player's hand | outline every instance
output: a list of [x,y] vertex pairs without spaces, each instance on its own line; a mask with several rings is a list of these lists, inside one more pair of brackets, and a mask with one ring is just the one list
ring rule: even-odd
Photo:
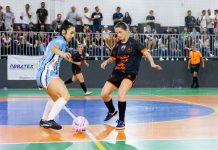
[[63,58],[70,62],[71,60],[71,54],[69,53],[64,53],[63,57],[65,57]]
[[89,64],[87,63],[84,64],[88,67],[89,67]]
[[158,70],[162,70],[162,67],[158,65],[154,64],[151,64],[151,67]]
[[101,64],[101,68],[104,69],[105,69],[106,65],[107,65],[107,61],[105,61]]

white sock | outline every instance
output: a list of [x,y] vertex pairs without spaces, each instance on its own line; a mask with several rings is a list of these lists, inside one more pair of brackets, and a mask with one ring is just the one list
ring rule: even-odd
[[48,120],[48,117],[54,103],[55,102],[51,99],[49,99],[46,104],[43,115],[42,120]]
[[48,119],[49,120],[54,120],[57,115],[63,108],[65,106],[67,102],[64,98],[60,97],[56,102],[54,102],[53,106],[49,114]]

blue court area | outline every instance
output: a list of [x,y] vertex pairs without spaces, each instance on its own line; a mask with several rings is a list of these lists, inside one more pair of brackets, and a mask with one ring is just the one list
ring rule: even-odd
[[[127,104],[126,117],[126,123],[136,123],[155,122],[175,120],[208,115],[215,111],[211,108],[200,105],[186,104],[182,103],[164,102],[152,101],[146,100],[128,100]],[[39,121],[41,118],[46,102],[45,100],[22,101],[20,100],[18,101],[0,102],[0,125],[38,125]],[[103,120],[107,112],[107,110],[102,100],[72,100],[68,102],[67,107],[77,116],[85,116],[88,120],[90,124],[103,124]],[[68,125],[72,124],[72,119],[68,113],[63,109],[56,120],[60,123],[64,125]],[[117,101],[114,101],[114,105],[115,105],[117,109]]]

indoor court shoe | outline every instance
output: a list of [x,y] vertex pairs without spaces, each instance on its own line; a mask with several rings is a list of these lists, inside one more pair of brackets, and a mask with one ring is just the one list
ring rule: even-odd
[[125,129],[125,125],[124,121],[118,120],[116,121],[117,123],[116,129],[118,130]]
[[104,121],[108,121],[109,120],[117,114],[117,111],[115,109],[114,113],[110,113],[109,111],[105,119],[104,120]]
[[92,92],[88,91],[83,95],[87,96],[91,94],[92,94]]
[[195,88],[199,88],[199,85],[196,85]]
[[[41,126],[45,128],[50,128],[58,130],[62,129],[62,126],[58,124],[53,120],[48,120],[50,121],[43,121],[43,124]],[[41,124],[41,121],[40,122]]]
[[41,119],[39,124],[42,128],[42,124],[43,125],[45,121],[44,121]]

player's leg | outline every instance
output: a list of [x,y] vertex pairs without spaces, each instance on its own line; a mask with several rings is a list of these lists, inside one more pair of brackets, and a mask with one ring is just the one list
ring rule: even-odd
[[125,119],[126,103],[126,95],[127,93],[131,88],[133,84],[133,83],[134,82],[129,79],[125,79],[127,78],[123,79],[119,88],[118,93],[118,103],[119,115],[119,119],[117,120],[117,124],[116,129],[124,129],[125,127]]
[[112,82],[107,81],[104,86],[101,93],[101,97],[104,101],[105,104],[108,109],[108,113],[105,119],[104,120],[104,121],[108,121],[109,120],[114,116],[117,114],[117,110],[116,112],[114,105],[113,104],[112,97],[111,99],[110,95],[113,91],[117,89],[117,87],[111,83]]
[[66,104],[67,102],[70,98],[69,92],[68,91],[62,80],[60,78],[56,77],[57,78],[51,78],[48,85],[47,89],[47,93],[48,93],[50,97],[57,98],[52,107],[50,112],[48,116],[48,120],[44,122],[43,126],[49,128],[57,129],[61,129],[62,127],[54,121],[55,118]]
[[84,78],[83,74],[81,72],[75,75],[77,79],[78,80],[79,80],[81,88],[82,88],[85,94],[85,95],[89,95],[93,92],[87,91],[87,89]]

